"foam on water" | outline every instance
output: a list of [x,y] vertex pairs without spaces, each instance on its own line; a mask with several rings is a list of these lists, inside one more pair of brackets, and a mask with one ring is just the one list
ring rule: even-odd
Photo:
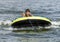
[[7,20],[5,21],[0,21],[0,25],[11,25],[9,24],[13,21]]
[[50,22],[52,23],[51,27],[54,28],[60,28],[60,21],[54,21]]

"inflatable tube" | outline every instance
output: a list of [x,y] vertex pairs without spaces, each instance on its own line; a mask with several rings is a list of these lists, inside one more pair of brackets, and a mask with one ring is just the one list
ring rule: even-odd
[[17,28],[26,27],[38,26],[47,27],[45,26],[50,26],[51,25],[51,21],[47,18],[43,17],[31,16],[33,17],[22,17],[15,20],[11,23],[11,25],[13,28]]

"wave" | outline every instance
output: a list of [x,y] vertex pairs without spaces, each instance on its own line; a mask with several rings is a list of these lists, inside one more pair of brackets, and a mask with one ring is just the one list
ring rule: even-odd
[[1,10],[0,13],[3,14],[11,14],[14,13],[12,14],[22,13],[24,11],[20,11],[8,10]]

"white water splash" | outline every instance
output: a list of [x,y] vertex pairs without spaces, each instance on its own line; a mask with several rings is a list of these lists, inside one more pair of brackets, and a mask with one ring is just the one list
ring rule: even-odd
[[12,21],[8,20],[4,21],[0,21],[0,25],[10,25]]
[[54,28],[60,28],[60,21],[54,21],[50,22],[52,23],[51,27]]

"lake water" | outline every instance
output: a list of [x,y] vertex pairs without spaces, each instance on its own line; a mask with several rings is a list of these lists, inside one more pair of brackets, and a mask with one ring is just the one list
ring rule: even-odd
[[[0,42],[60,42],[60,0],[0,0]],[[11,29],[13,29],[10,25],[11,22],[17,18],[21,17],[21,13],[25,11],[25,9],[26,9],[29,8],[30,9],[32,14],[35,16],[41,16],[46,17],[52,20],[51,24],[52,23],[51,29],[49,30],[37,32],[13,32],[13,30]]]

